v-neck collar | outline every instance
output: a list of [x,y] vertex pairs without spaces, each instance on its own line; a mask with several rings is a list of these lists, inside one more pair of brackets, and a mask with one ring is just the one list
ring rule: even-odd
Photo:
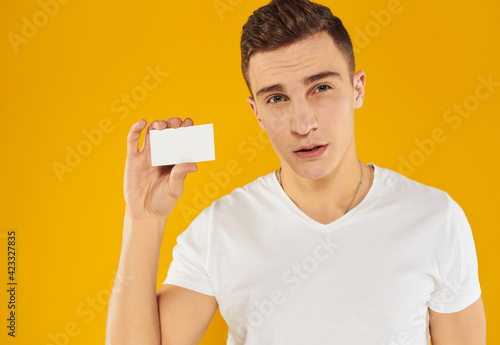
[[323,224],[313,219],[304,213],[289,197],[282,188],[277,179],[274,171],[268,175],[269,181],[272,186],[279,195],[285,204],[292,210],[294,214],[313,227],[322,231],[329,230],[336,228],[354,216],[367,205],[376,193],[379,186],[382,172],[380,167],[372,163],[366,165],[374,167],[374,176],[371,187],[361,202],[354,207],[346,214],[327,224]]

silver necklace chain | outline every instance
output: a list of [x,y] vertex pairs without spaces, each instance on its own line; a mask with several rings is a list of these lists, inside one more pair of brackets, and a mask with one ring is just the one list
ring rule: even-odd
[[[360,165],[361,171],[361,178],[359,183],[358,188],[355,194],[347,208],[344,214],[346,214],[347,213],[360,189],[363,181],[363,167],[358,157],[358,161]],[[278,180],[282,188],[284,189],[282,184],[281,173],[281,166],[278,171]]]

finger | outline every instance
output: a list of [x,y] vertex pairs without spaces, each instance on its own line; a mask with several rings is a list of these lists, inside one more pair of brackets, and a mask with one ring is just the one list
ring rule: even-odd
[[165,129],[166,127],[166,122],[162,120],[156,120],[151,123],[150,124],[147,129],[144,137],[143,148],[142,146],[141,152],[150,152],[150,130],[158,130]]
[[146,119],[142,119],[132,125],[127,137],[127,155],[131,155],[135,154],[139,152],[138,143],[142,130],[144,129],[147,123]]
[[189,118],[187,118],[182,122],[181,127],[184,127],[193,126],[193,121],[192,119],[188,117]]
[[166,120],[167,126],[167,128],[177,128],[181,126],[182,122],[182,120],[178,117],[172,117]]

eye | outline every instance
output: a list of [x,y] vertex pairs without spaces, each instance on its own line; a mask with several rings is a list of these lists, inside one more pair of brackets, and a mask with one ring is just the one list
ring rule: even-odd
[[328,86],[330,85],[322,85],[318,86],[316,90],[320,90],[320,92],[322,92],[327,90],[332,87]]
[[268,101],[268,103],[277,103],[283,100],[283,97],[279,95],[275,95],[275,96],[270,97]]

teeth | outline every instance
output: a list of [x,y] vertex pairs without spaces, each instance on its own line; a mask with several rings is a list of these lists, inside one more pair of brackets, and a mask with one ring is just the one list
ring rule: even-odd
[[321,146],[317,146],[311,149],[306,149],[300,151],[304,151],[308,152],[316,149],[320,147]]

